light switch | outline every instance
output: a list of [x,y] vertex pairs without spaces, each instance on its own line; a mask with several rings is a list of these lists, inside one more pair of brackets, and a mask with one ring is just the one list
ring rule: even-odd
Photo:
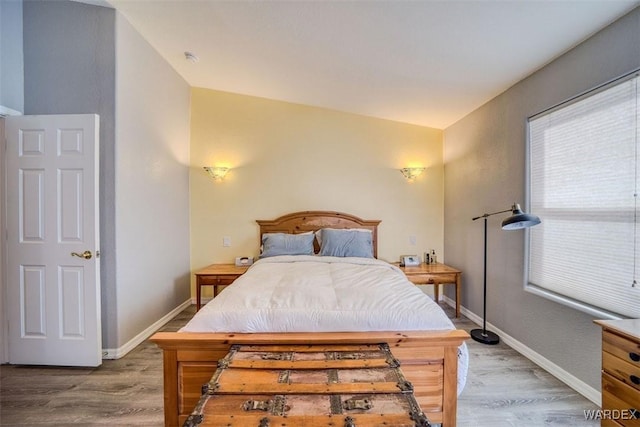
[[231,237],[227,236],[224,236],[223,239],[223,247],[230,247],[231,245]]

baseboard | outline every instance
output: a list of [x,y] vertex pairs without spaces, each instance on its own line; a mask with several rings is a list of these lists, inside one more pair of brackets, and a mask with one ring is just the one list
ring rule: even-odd
[[193,303],[190,298],[183,303],[151,325],[121,347],[114,349],[103,349],[102,351],[103,359],[118,359],[124,356],[152,335],[168,322]]
[[[601,392],[585,383],[581,380],[517,340],[495,326],[487,322],[487,328],[498,334],[503,342],[536,364],[589,400],[600,407],[601,404]],[[463,315],[478,325],[482,325],[482,318],[461,305],[460,311]],[[443,295],[439,298],[451,307],[455,307],[455,300]]]
[[0,117],[13,116],[19,116],[23,114],[20,111],[14,110],[10,108],[0,105]]

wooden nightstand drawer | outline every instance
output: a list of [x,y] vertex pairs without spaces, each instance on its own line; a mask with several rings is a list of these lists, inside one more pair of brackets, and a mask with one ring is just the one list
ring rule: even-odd
[[199,276],[198,279],[200,285],[214,285],[218,284],[218,277],[220,276]]
[[440,274],[436,275],[428,274],[407,274],[407,278],[414,284],[441,284],[456,283],[456,274]]
[[239,276],[240,275],[236,276],[223,276],[218,278],[218,284],[221,285],[228,285],[234,282]]
[[201,276],[199,279],[201,285],[228,285],[237,279],[240,275],[232,275],[234,276],[227,275],[222,276]]

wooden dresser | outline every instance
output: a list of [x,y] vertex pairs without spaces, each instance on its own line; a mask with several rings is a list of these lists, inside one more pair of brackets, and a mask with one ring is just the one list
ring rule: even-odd
[[640,426],[640,319],[627,319],[625,320],[596,320],[595,322],[603,328],[602,343],[602,407],[601,426]]

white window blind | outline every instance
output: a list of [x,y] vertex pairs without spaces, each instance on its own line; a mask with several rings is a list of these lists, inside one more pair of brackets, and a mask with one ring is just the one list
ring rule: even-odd
[[542,219],[541,226],[530,229],[529,241],[528,288],[589,312],[636,318],[640,317],[640,267],[639,229],[638,218],[640,119],[639,79],[637,74],[529,119],[530,210]]

